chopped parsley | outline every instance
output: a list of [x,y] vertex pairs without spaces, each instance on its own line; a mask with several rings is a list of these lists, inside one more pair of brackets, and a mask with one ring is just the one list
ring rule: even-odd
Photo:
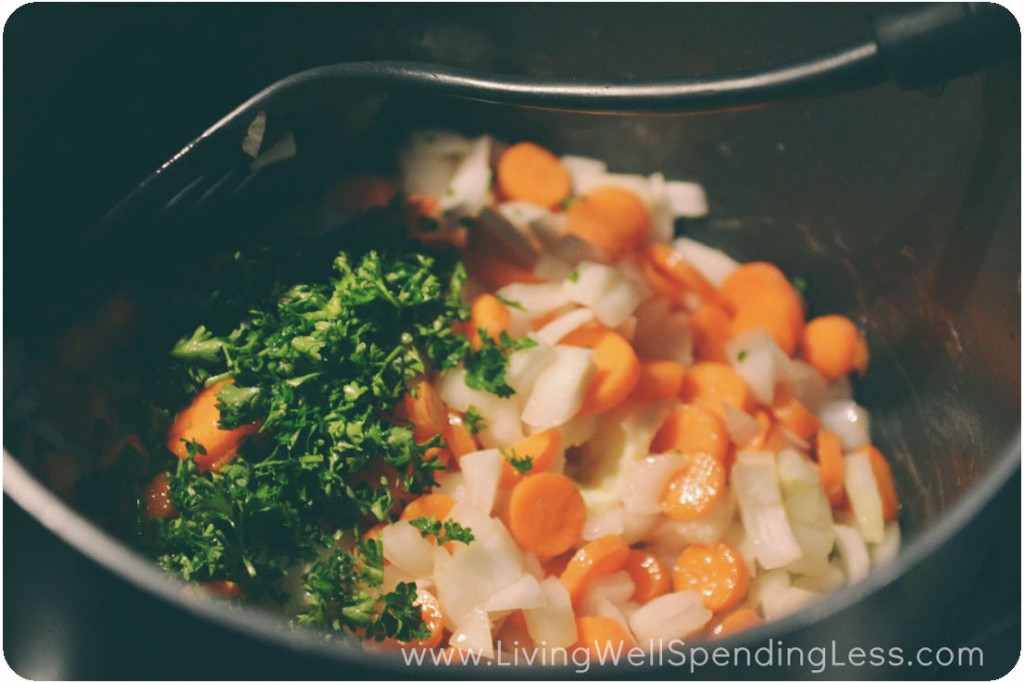
[[574,283],[578,283],[580,276],[579,270],[574,270],[568,274],[567,278],[570,282]]
[[481,347],[478,351],[465,355],[466,385],[472,389],[483,390],[503,398],[513,395],[515,390],[504,381],[508,363],[508,357],[512,352],[529,348],[537,345],[536,341],[528,337],[513,339],[505,331],[501,332],[500,338],[496,343],[484,329],[480,329]]
[[463,526],[457,522],[450,520],[440,521],[433,517],[421,517],[410,520],[410,524],[419,530],[423,538],[433,536],[439,545],[449,542],[460,542],[468,545],[475,539],[472,530]]
[[569,209],[576,203],[582,199],[582,197],[575,195],[571,195],[563,200],[559,206],[560,209],[564,211]]
[[486,422],[480,414],[476,406],[470,405],[465,412],[462,418],[464,424],[471,435],[475,435],[487,428]]
[[808,290],[808,284],[805,278],[801,276],[794,276],[790,281],[792,285],[796,290],[802,294],[806,294]]
[[495,298],[501,303],[507,307],[516,309],[521,311],[525,311],[525,307],[521,303],[517,301],[510,300],[506,298],[499,295],[495,294]]
[[746,359],[749,354],[748,350],[743,350],[739,351],[736,357],[738,362],[742,362]]
[[523,475],[531,471],[533,467],[533,459],[528,456],[518,457],[514,448],[509,450],[501,449],[499,451],[502,456],[519,474]]

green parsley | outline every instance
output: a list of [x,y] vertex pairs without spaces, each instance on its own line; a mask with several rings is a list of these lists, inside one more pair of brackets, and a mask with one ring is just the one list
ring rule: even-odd
[[440,521],[433,517],[421,517],[410,520],[410,524],[419,530],[423,539],[433,535],[439,545],[449,542],[460,542],[468,545],[475,539],[472,530],[463,526],[457,522],[450,520]]
[[533,463],[532,458],[528,456],[518,457],[514,448],[509,450],[501,449],[498,451],[502,456],[519,474],[523,475],[531,471],[533,467]]
[[574,283],[578,283],[580,276],[579,270],[574,270],[568,274],[567,278],[570,282]]
[[470,405],[462,416],[463,423],[471,435],[475,435],[487,428],[486,422],[480,414],[476,406]]
[[515,390],[504,381],[508,363],[508,357],[512,352],[536,346],[538,342],[528,337],[513,339],[505,331],[501,332],[500,338],[496,344],[484,329],[480,329],[482,344],[480,349],[467,354],[464,363],[466,371],[466,385],[472,389],[483,390],[503,398],[513,395]]
[[582,197],[575,195],[571,195],[563,200],[559,206],[560,209],[564,211],[569,209],[577,202],[582,200]]
[[748,350],[743,350],[739,351],[737,355],[737,360],[738,362],[742,362],[746,359],[749,354]]
[[796,276],[791,279],[791,283],[794,288],[800,293],[805,295],[808,290],[808,284],[805,278],[801,276]]
[[516,309],[521,311],[525,311],[525,307],[521,303],[517,301],[510,300],[506,298],[499,295],[495,294],[495,298],[501,303],[507,307]]

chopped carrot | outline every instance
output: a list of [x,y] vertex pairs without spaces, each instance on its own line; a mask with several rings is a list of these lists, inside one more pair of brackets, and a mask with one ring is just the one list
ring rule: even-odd
[[325,200],[330,204],[350,213],[362,212],[374,207],[386,206],[398,191],[397,187],[393,183],[386,179],[376,175],[359,173],[347,176],[331,186],[325,194]]
[[496,183],[499,194],[506,200],[523,200],[550,209],[554,209],[570,196],[572,188],[571,177],[566,167],[555,155],[545,148],[530,142],[522,142],[505,149],[498,161],[496,171]]
[[663,563],[654,555],[650,552],[645,550],[631,550],[622,569],[628,573],[633,580],[635,588],[631,600],[643,604],[668,592],[670,583],[668,573]]
[[539,556],[548,557],[561,554],[578,542],[581,537],[586,515],[585,503],[574,482],[564,475],[548,472],[544,472],[522,479],[512,490],[509,501],[508,524],[511,534],[522,548]]
[[683,521],[697,519],[708,513],[725,492],[727,473],[723,462],[708,453],[698,452],[684,457],[686,462],[683,468],[670,480],[661,497],[662,508],[670,518]]
[[407,198],[403,212],[404,220],[411,236],[418,240],[426,246],[440,249],[453,248],[461,250],[467,246],[468,232],[465,226],[443,231],[439,229],[437,219],[439,215],[437,198],[424,195],[412,195]]
[[780,390],[776,394],[771,407],[771,412],[776,421],[801,439],[806,441],[811,439],[820,427],[820,420],[802,403],[786,391]]
[[551,428],[526,437],[504,450],[510,457],[520,460],[528,458],[531,463],[531,469],[524,474],[520,474],[506,459],[502,459],[502,468],[501,485],[508,487],[514,486],[525,476],[531,476],[547,471],[551,468],[560,452],[562,436],[558,429]]
[[684,291],[672,280],[662,273],[646,255],[641,255],[636,262],[644,278],[645,282],[652,292],[668,301],[674,307],[680,307],[684,302]]
[[712,632],[712,637],[717,638],[727,637],[755,627],[763,623],[763,619],[754,609],[748,608],[740,608],[725,616],[714,628]]
[[468,337],[474,349],[479,350],[482,344],[482,333],[486,333],[491,340],[498,341],[502,332],[508,331],[511,320],[511,315],[508,309],[498,298],[491,294],[487,293],[475,297],[471,305],[471,327]]
[[726,416],[722,404],[726,403],[745,412],[749,412],[753,406],[753,399],[745,381],[732,367],[724,363],[706,362],[699,362],[688,368],[681,395],[682,400],[686,403],[698,403],[724,420]]
[[447,409],[432,385],[424,379],[414,383],[396,409],[399,418],[411,423],[415,439],[419,443],[425,442],[437,435],[443,434],[448,423]]
[[447,518],[455,504],[455,500],[444,494],[430,493],[421,496],[410,501],[401,514],[400,519],[406,521],[422,517],[430,517],[442,521]]
[[691,455],[697,453],[706,453],[723,462],[727,455],[730,443],[729,434],[723,421],[718,416],[701,406],[694,404],[680,406],[664,422],[652,441],[651,452],[662,453],[677,451],[684,455]]
[[844,470],[843,457],[840,439],[836,434],[826,430],[818,431],[816,442],[816,453],[820,478],[832,507],[838,507],[842,505],[845,499],[844,482]]
[[638,381],[630,397],[631,400],[643,402],[660,400],[677,397],[681,391],[685,373],[685,366],[677,361],[655,359],[640,361],[640,372]]
[[694,266],[684,259],[673,249],[665,244],[657,243],[649,243],[646,248],[646,255],[660,272],[671,281],[684,290],[695,293],[702,302],[719,305],[720,300],[719,295],[715,288]]
[[633,251],[642,245],[647,238],[650,228],[650,215],[644,200],[630,191],[612,186],[595,188],[573,203],[566,212],[566,234],[576,235],[613,256],[621,256]]
[[444,439],[450,452],[457,458],[479,450],[479,445],[475,437],[465,425],[461,414],[450,410],[448,416],[448,424],[443,434]]
[[576,619],[577,635],[577,640],[572,650],[587,650],[595,657],[600,657],[609,651],[614,652],[627,651],[635,645],[630,633],[616,620],[606,616],[583,616]]
[[881,452],[873,446],[868,445],[860,449],[867,454],[877,485],[882,502],[884,520],[891,521],[897,519],[899,512],[899,503],[889,463]]
[[759,409],[754,415],[755,419],[758,423],[760,432],[747,443],[742,445],[744,449],[777,452],[783,448],[787,442],[779,427],[774,422],[767,412]]
[[746,595],[749,585],[749,575],[746,563],[737,549],[727,543],[721,542],[712,547],[698,544],[689,546],[682,552],[676,562],[673,573],[673,586],[676,591],[693,590],[701,594],[704,606],[716,614],[731,609]]
[[578,415],[582,417],[607,411],[625,400],[636,386],[640,378],[640,363],[630,343],[620,335],[602,326],[584,326],[567,335],[560,343],[571,346],[579,346],[593,349],[592,361],[595,367]]
[[765,292],[792,290],[792,286],[780,269],[772,264],[764,262],[751,262],[740,265],[726,278],[719,289],[721,295],[729,309],[734,312],[738,310],[749,302],[757,301]]
[[787,355],[792,356],[796,351],[804,327],[803,316],[803,304],[796,292],[791,287],[786,290],[768,290],[762,293],[755,299],[741,305],[737,310],[730,326],[731,338],[755,329],[762,329],[769,333]]
[[207,581],[200,584],[204,591],[211,595],[222,598],[235,600],[243,598],[245,593],[244,589],[239,583],[228,580],[216,580],[212,581]]
[[801,345],[801,356],[827,379],[832,380],[846,375],[859,367],[866,367],[867,359],[867,349],[854,323],[844,316],[828,315],[812,319],[804,328]]
[[170,483],[165,473],[160,473],[153,478],[142,491],[143,505],[146,517],[150,519],[169,519],[177,513],[169,498],[169,489]]
[[564,553],[542,562],[542,566],[545,576],[554,576],[558,577],[562,575],[574,555],[570,550]]
[[243,438],[258,431],[260,424],[250,424],[231,429],[223,429],[219,426],[220,418],[217,395],[220,389],[234,380],[228,379],[206,388],[195,397],[190,405],[177,414],[168,432],[166,443],[169,450],[181,459],[189,458],[186,442],[195,442],[202,446],[206,453],[197,453],[195,460],[201,471],[217,470],[233,458]]
[[692,313],[690,320],[693,333],[693,341],[696,348],[698,360],[706,362],[728,362],[728,358],[725,348],[732,335],[731,330],[731,318],[726,309],[716,304],[706,303]]
[[430,635],[423,639],[414,640],[403,644],[403,647],[418,649],[432,649],[440,646],[444,633],[444,620],[439,601],[430,591],[420,588],[417,592],[417,599],[413,604],[420,607],[421,615],[424,623],[428,629]]
[[630,547],[622,537],[617,535],[607,535],[587,543],[575,553],[560,576],[561,581],[569,591],[571,599],[575,602],[582,598],[592,581],[620,570],[625,566],[630,554]]

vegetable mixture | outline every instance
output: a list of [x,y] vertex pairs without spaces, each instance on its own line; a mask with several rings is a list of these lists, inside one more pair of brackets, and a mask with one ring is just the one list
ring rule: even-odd
[[601,160],[557,155],[537,144],[430,131],[415,133],[399,156],[397,176],[349,175],[327,191],[323,217],[343,240],[324,278],[276,279],[262,305],[182,338],[172,350],[174,372],[192,394],[159,429],[173,466],[144,485],[138,536],[164,567],[218,595],[278,605],[301,623],[360,636],[379,647],[455,648],[495,656],[496,648],[603,648],[725,636],[792,613],[891,559],[899,547],[898,502],[887,459],[870,443],[867,412],[853,400],[848,375],[867,372],[866,341],[852,320],[832,314],[807,320],[802,287],[769,262],[738,263],[724,253],[674,232],[674,221],[707,213],[704,191],[694,183],[611,173]]

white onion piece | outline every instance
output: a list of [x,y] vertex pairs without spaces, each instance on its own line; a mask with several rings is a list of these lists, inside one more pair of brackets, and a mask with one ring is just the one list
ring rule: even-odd
[[[526,315],[531,319],[543,317],[569,303],[562,290],[562,286],[557,283],[538,283],[534,284],[520,283],[512,283],[501,288],[495,292],[498,297],[517,304],[523,308]],[[517,311],[513,306],[511,312]]]
[[406,521],[399,521],[382,529],[380,535],[384,558],[404,572],[417,579],[431,576],[434,568],[434,552],[435,546],[422,536],[419,530]]
[[527,201],[517,200],[502,203],[497,208],[497,212],[518,230],[525,234],[530,232],[532,223],[550,216],[550,212],[546,208]]
[[454,172],[443,195],[439,201],[438,208],[443,213],[455,212],[459,215],[474,215],[487,204],[490,196],[490,186],[491,174],[490,165],[491,137],[481,136],[475,140],[472,148],[461,160]]
[[766,605],[778,601],[779,597],[791,587],[791,577],[784,569],[773,569],[760,574],[752,583],[749,593],[751,603],[766,609]]
[[673,241],[673,248],[680,257],[691,264],[695,268],[712,284],[716,287],[720,286],[740,264],[724,252],[687,237],[682,237]]
[[648,539],[656,528],[662,516],[658,514],[645,515],[647,514],[624,513],[624,528],[622,534],[624,539],[628,544],[632,545]]
[[519,579],[490,597],[483,605],[483,609],[489,613],[507,610],[534,609],[544,607],[547,603],[547,598],[537,579],[529,573],[524,573]]
[[587,588],[587,592],[584,599],[584,607],[588,600],[603,598],[616,605],[625,603],[631,600],[636,588],[635,584],[629,573],[625,571],[618,571],[591,581]]
[[516,391],[516,396],[523,397],[528,396],[532,389],[533,385],[540,373],[557,360],[557,354],[552,346],[539,340],[535,335],[527,335],[538,343],[534,346],[516,351],[509,355],[508,366],[505,376],[506,383]]
[[[389,592],[394,590],[399,583],[403,583],[416,582],[417,580],[415,576],[401,569],[389,560],[385,563],[383,568],[382,589]],[[301,593],[302,582],[300,581],[297,586]],[[289,592],[290,595],[294,595],[294,592]]]
[[486,611],[481,608],[475,608],[462,619],[457,630],[453,632],[449,640],[449,645],[460,650],[477,653],[482,657],[493,660],[494,654],[493,641],[491,631],[491,623]]
[[498,449],[489,449],[466,454],[459,459],[459,464],[467,489],[468,494],[467,498],[468,502],[489,515],[493,507],[502,472],[502,457]]
[[706,514],[697,519],[683,521],[667,519],[660,524],[654,534],[654,543],[680,551],[688,545],[692,544],[713,545],[721,540],[734,518],[735,506],[732,496],[723,496]]
[[539,257],[532,271],[533,275],[539,279],[547,281],[561,283],[573,270],[573,264],[548,252],[543,252]]
[[885,526],[882,501],[868,455],[862,451],[844,456],[844,486],[859,532],[866,543],[879,544],[885,539]]
[[449,513],[448,518],[473,531],[475,536],[489,533],[496,521],[490,517],[488,513],[481,510],[477,507],[467,502],[457,502],[452,508]]
[[438,493],[446,495],[458,502],[466,500],[468,495],[466,485],[462,473],[449,470],[445,470],[435,475],[435,479],[438,485],[433,490],[434,493]]
[[820,573],[813,575],[804,575],[794,578],[793,585],[799,588],[820,593],[828,593],[836,590],[842,587],[846,584],[846,574],[840,565],[830,562]]
[[780,376],[780,381],[785,384],[790,394],[807,407],[810,412],[817,414],[826,401],[827,384],[825,379],[815,368],[803,361],[794,359],[789,359],[779,366]]
[[598,305],[601,301],[616,285],[622,281],[622,277],[615,268],[599,263],[584,260],[577,265],[574,277],[567,279],[562,283],[563,293],[566,298],[581,305],[593,308]]
[[822,598],[823,594],[795,586],[791,586],[770,598],[762,606],[766,620],[772,621],[780,619],[805,608]]
[[570,174],[573,182],[575,192],[580,193],[579,184],[581,178],[598,177],[605,175],[608,170],[607,164],[603,161],[596,159],[586,157],[571,155],[565,155],[561,157],[561,161]]
[[785,566],[801,557],[802,552],[790,526],[782,500],[774,455],[769,453],[747,451],[739,454],[731,472],[731,480],[740,511],[744,527],[753,544],[758,562],[767,570]]
[[898,521],[895,520],[888,523],[885,528],[885,536],[881,543],[870,548],[872,566],[876,567],[883,566],[891,562],[897,555],[899,551],[901,542],[901,530]]
[[835,401],[852,400],[853,396],[852,385],[848,377],[844,376],[827,382],[825,394],[823,398],[823,402],[828,403]]
[[493,520],[489,526],[474,528],[474,541],[469,544],[455,544],[455,549],[450,555],[445,548],[435,548],[434,557],[435,570],[434,577],[438,597],[446,617],[455,626],[461,625],[469,613],[483,604],[492,596],[517,581],[524,573],[521,554],[516,544],[502,524]]
[[836,545],[848,582],[852,584],[863,580],[868,574],[870,567],[870,560],[867,548],[860,534],[851,527],[837,524],[834,528],[836,537]]
[[584,525],[582,536],[585,541],[591,541],[611,534],[622,535],[625,529],[625,512],[621,506],[615,506],[607,509],[592,510],[588,508],[586,521]]
[[685,638],[701,628],[710,620],[712,613],[703,607],[701,598],[695,591],[683,591],[666,594],[653,599],[635,611],[629,619],[630,626],[638,642],[665,641]]
[[866,410],[851,400],[840,400],[830,402],[823,406],[819,413],[822,428],[837,434],[840,440],[844,452],[849,452],[870,444],[870,425],[869,416]]
[[826,570],[835,539],[831,507],[816,468],[797,452],[787,448],[778,453],[777,466],[786,512],[794,535],[802,551],[802,557],[786,567],[790,572],[805,574],[818,574]]
[[568,647],[576,641],[577,633],[572,603],[568,590],[560,580],[554,577],[549,577],[540,582],[548,603],[542,608],[523,610],[529,636],[540,647],[554,648]]
[[549,345],[555,345],[565,336],[593,320],[595,316],[593,311],[588,308],[577,308],[558,317],[544,325],[536,334],[537,339]]
[[538,581],[544,578],[545,574],[543,567],[535,554],[531,553],[523,553],[523,563],[525,571],[535,577]]
[[592,350],[563,346],[556,346],[557,358],[537,379],[522,414],[522,421],[537,429],[560,426],[573,417],[579,410],[593,372]]
[[631,634],[631,630],[626,612],[624,610],[628,603],[617,603],[610,600],[602,595],[589,597],[581,607],[579,611],[581,616],[597,616],[610,618],[618,623],[626,632]]
[[402,191],[409,195],[423,195],[437,198],[442,196],[458,165],[460,158],[450,156],[417,154],[410,151],[402,153],[399,157],[398,162],[401,178]]
[[761,404],[770,405],[773,400],[780,367],[789,359],[769,333],[762,329],[755,329],[738,336],[728,342],[725,349],[732,367],[742,377],[754,396]]
[[487,394],[487,400],[475,404],[486,426],[478,435],[479,443],[486,448],[497,448],[521,440],[524,436],[520,415],[523,403],[523,396],[517,395],[503,399]]
[[671,478],[685,466],[686,460],[680,454],[663,454],[665,455],[650,456],[632,464],[631,468],[626,472],[619,494],[626,512],[638,514],[654,514],[662,512],[661,497]]
[[487,395],[472,389],[466,385],[466,370],[461,366],[457,366],[442,373],[435,387],[441,399],[448,407],[464,413],[471,405],[479,407],[479,402],[488,399]]
[[643,297],[643,293],[625,278],[620,276],[619,280],[594,304],[593,309],[596,316],[606,327],[615,328],[627,321],[633,314]]
[[749,575],[754,577],[757,573],[756,553],[752,542],[746,532],[741,521],[734,521],[724,534],[723,540],[731,545],[739,551],[747,567]]
[[667,301],[660,297],[643,302],[635,311],[637,322],[634,344],[637,354],[645,358],[672,360],[688,365],[693,363],[693,355],[692,332],[688,315],[681,311],[672,311]]
[[703,187],[696,183],[681,181],[667,181],[665,185],[665,194],[670,208],[674,216],[689,218],[699,218],[707,215],[709,210],[706,194]]
[[722,403],[726,416],[726,426],[729,433],[731,442],[737,446],[741,446],[749,442],[757,436],[760,432],[761,427],[757,420],[745,412],[727,403]]
[[590,440],[597,429],[600,423],[596,414],[583,417],[576,417],[567,422],[559,427],[562,438],[562,444],[563,448],[569,448],[581,445]]

